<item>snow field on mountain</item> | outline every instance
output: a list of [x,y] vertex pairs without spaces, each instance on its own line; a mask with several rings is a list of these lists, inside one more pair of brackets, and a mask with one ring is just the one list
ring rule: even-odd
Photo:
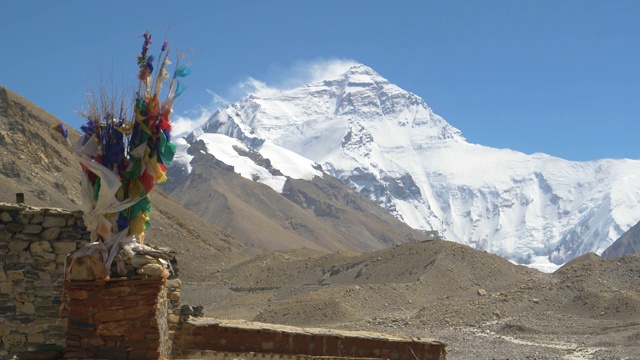
[[[235,172],[247,179],[263,183],[281,194],[287,178],[311,180],[315,176],[322,176],[321,172],[314,168],[314,162],[283,148],[275,146],[271,142],[266,142],[257,150],[262,157],[269,160],[274,168],[280,171],[284,176],[270,174],[268,169],[258,165],[251,159],[238,153],[235,148],[248,152],[252,150],[239,140],[223,135],[202,133],[196,139],[204,141],[208,153],[213,155],[225,164],[233,166]],[[191,158],[182,154],[176,161],[183,162]],[[183,139],[178,143],[182,149]]]
[[293,152],[284,148],[275,145],[270,142],[265,142],[258,150],[263,157],[270,160],[273,166],[286,176],[295,179],[312,180],[314,176],[323,177],[322,172],[313,167],[317,164],[316,163]]

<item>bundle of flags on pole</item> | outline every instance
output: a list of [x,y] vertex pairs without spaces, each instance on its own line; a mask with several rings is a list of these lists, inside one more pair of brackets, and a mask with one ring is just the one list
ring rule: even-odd
[[[144,40],[141,52],[137,57],[139,85],[130,104],[123,100],[119,102],[102,94],[99,99],[93,98],[88,111],[82,114],[88,119],[81,127],[82,135],[73,150],[81,165],[83,174],[82,189],[82,204],[85,215],[85,224],[91,233],[91,240],[103,244],[109,255],[105,260],[108,273],[112,261],[124,242],[134,240],[141,245],[144,241],[144,233],[150,226],[151,203],[149,193],[156,183],[164,183],[167,179],[167,167],[173,159],[176,148],[171,142],[171,127],[170,116],[175,102],[185,89],[179,82],[192,71],[181,62],[183,56],[178,56],[173,74],[169,73],[169,43],[165,40],[157,58],[148,54],[153,36],[147,32],[141,36]],[[68,133],[63,124],[53,127],[67,139]],[[165,97],[161,99],[162,89],[168,80],[169,82]]]

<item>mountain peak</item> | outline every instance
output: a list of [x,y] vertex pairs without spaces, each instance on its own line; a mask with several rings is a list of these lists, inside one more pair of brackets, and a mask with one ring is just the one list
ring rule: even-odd
[[352,66],[343,74],[343,77],[347,76],[356,75],[378,76],[380,75],[371,68],[363,64],[357,64]]
[[[359,148],[367,144],[371,146],[376,142],[408,148],[438,146],[451,141],[456,142],[465,141],[460,132],[434,113],[421,98],[392,84],[371,68],[362,64],[350,64],[319,82],[305,86],[262,96],[248,97],[215,114],[201,127],[204,132],[224,134],[238,139],[248,144],[256,139],[269,140],[319,163],[323,163],[332,151],[343,151],[347,143]],[[345,157],[351,158],[355,154],[349,154]]]
[[[358,84],[362,85],[369,84],[389,84],[390,82],[386,79],[381,76],[371,68],[363,64],[358,64],[351,66],[348,70],[341,74],[337,81],[342,82],[346,84]],[[325,83],[330,82],[334,82],[331,80],[326,80]]]

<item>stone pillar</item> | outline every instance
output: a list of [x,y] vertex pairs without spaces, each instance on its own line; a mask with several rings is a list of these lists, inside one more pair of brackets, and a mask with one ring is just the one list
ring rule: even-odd
[[71,282],[65,283],[65,289],[69,300],[65,358],[137,359],[156,359],[163,358],[172,352],[167,327],[167,306],[166,279],[161,277],[113,279],[109,281]]

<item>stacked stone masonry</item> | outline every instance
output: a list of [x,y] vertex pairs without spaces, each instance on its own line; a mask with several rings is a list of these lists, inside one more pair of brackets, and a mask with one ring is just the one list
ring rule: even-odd
[[293,355],[289,354],[262,353],[250,352],[225,352],[209,350],[199,351],[195,350],[180,359],[197,359],[201,360],[205,359],[210,360],[235,360],[239,359],[246,360],[380,360],[380,358],[362,358],[343,356],[345,357],[333,356],[316,356],[301,354],[297,354]]
[[71,253],[90,240],[82,219],[82,212],[78,211],[74,212],[51,208],[36,208],[18,204],[0,203],[0,358],[7,358],[16,353],[52,349],[60,350],[65,345],[66,321],[59,313],[67,254]]
[[124,278],[107,281],[79,282],[66,282],[65,287],[69,301],[69,311],[65,358],[144,359],[159,359],[161,355],[169,355],[171,348],[167,326],[167,295],[164,278]]
[[174,341],[174,358],[215,358],[226,357],[233,359],[233,353],[259,354],[248,358],[284,359],[304,359],[326,357],[333,358],[411,360],[446,360],[446,344],[432,339],[425,339],[366,332],[308,328],[300,328],[289,326],[251,322],[202,318],[186,320]]

